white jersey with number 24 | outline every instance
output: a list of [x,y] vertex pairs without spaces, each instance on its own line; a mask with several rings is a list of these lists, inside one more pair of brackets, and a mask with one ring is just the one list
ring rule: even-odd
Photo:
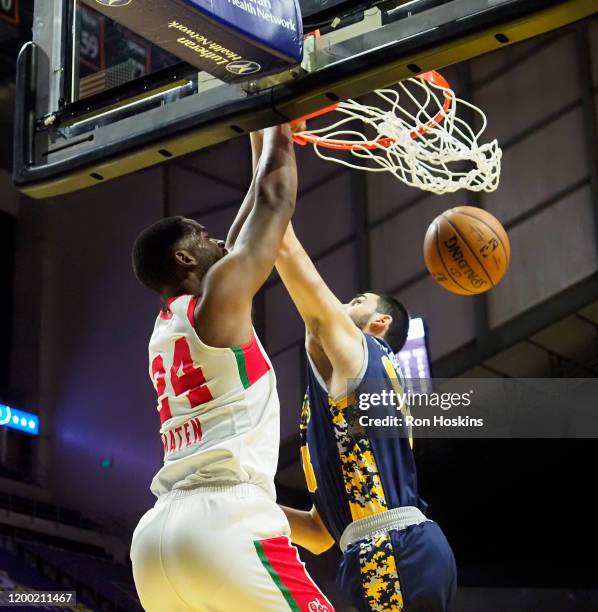
[[161,425],[160,431],[165,462],[152,481],[151,490],[157,497],[173,489],[191,488],[200,484],[216,485],[243,482],[259,485],[275,500],[274,476],[277,466],[279,442],[279,402],[273,368],[255,333],[249,344],[227,348],[214,348],[203,343],[195,332],[194,313],[200,296],[183,295],[168,301],[167,310],[159,313],[149,345],[150,375],[158,395],[158,409]]

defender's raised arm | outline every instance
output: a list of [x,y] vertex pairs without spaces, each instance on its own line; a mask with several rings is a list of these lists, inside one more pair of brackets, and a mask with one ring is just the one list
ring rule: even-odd
[[348,315],[344,306],[327,286],[296,236],[290,223],[276,261],[276,267],[288,291],[306,326],[307,331],[306,344],[310,355],[318,365],[318,369],[326,379],[330,379],[334,371],[334,378],[341,383],[358,376],[363,364],[364,354],[362,334]]

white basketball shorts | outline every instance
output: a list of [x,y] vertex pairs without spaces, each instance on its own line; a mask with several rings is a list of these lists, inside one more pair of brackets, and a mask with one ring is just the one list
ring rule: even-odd
[[202,486],[187,490],[175,490],[160,496],[155,505],[141,519],[134,532],[131,549],[134,580],[143,608],[149,612],[195,611],[200,612],[333,612],[333,607],[311,579],[289,539],[290,529],[284,513],[262,488],[247,483],[228,486]]

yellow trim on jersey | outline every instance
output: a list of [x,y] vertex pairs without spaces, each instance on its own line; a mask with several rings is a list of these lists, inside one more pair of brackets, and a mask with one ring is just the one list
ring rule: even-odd
[[356,402],[356,397],[354,393],[340,398],[336,400],[328,400],[331,402],[340,410],[345,410],[350,402]]
[[314,470],[311,461],[310,453],[307,444],[301,447],[301,453],[303,468],[307,486],[310,493],[316,492],[317,488],[317,482]]
[[[388,357],[384,356],[382,358],[382,362],[386,372],[390,380],[397,397],[403,397],[403,401],[400,407],[401,413],[405,416],[411,416],[410,409],[405,397],[405,392],[398,377],[395,369],[391,361]],[[410,446],[413,450],[414,442],[412,431],[412,427],[408,425],[409,439]]]

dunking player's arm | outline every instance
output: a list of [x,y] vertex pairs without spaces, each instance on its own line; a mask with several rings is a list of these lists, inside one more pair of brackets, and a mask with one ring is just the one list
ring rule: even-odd
[[232,251],[213,266],[206,275],[201,298],[195,312],[195,327],[200,339],[210,346],[225,347],[243,344],[250,342],[253,334],[251,318],[252,299],[271,272],[279,251],[281,240],[294,211],[297,188],[297,175],[294,149],[290,129],[286,126],[278,126],[264,131],[262,153],[249,196],[243,204],[251,210],[245,219],[241,214],[243,221],[231,228],[230,244],[234,244]]
[[[227,236],[225,245],[228,252],[232,251],[241,228],[252,209],[255,202],[255,193],[256,179],[258,175],[258,168],[263,148],[263,142],[264,130],[250,133],[250,137],[253,175],[250,187],[231,227]],[[289,125],[292,133],[300,132],[306,129],[305,122],[297,122]]]
[[[365,356],[361,332],[346,312],[342,304],[326,285],[289,224],[276,263],[276,267],[293,301],[306,325],[306,349],[327,385],[329,393],[334,397],[346,394],[348,380],[356,378],[361,371]],[[314,506],[309,513],[281,506],[290,523],[292,541],[318,555],[330,548],[334,542]]]
[[241,229],[250,212],[255,204],[257,171],[263,147],[263,131],[250,133],[250,137],[252,157],[252,180],[249,189],[239,210],[230,228],[226,239],[225,248],[230,253],[233,249]]

